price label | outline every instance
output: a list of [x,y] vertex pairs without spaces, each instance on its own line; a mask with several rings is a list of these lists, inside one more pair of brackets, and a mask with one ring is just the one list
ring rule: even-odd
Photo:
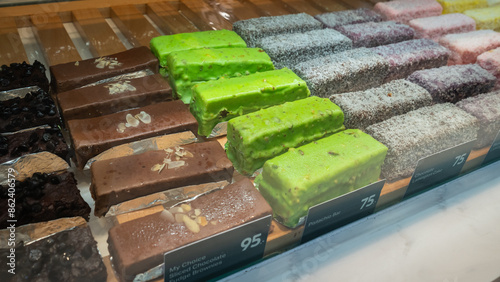
[[181,281],[196,281],[214,278],[230,270],[240,267],[257,260],[263,257],[264,251],[271,222],[271,215],[265,217],[196,242],[164,254],[164,281],[176,282]]
[[416,168],[413,174],[406,192],[404,198],[410,197],[411,196],[445,180],[449,179],[458,175],[462,169],[471,151],[475,141],[471,141],[442,151],[419,160]]
[[498,160],[500,160],[500,131],[499,131],[488,152],[483,162],[483,164],[485,164]]
[[310,208],[308,214],[305,224],[304,231],[301,241],[303,243],[311,240],[321,235],[373,213],[380,195],[382,189],[386,180],[382,180],[336,198],[317,205]]

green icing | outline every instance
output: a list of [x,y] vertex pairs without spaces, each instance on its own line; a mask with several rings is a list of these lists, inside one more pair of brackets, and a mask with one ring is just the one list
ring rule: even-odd
[[246,175],[250,175],[263,165],[265,161],[285,152],[290,148],[294,148],[346,128],[343,126],[344,116],[340,108],[328,99],[316,97],[308,97],[308,98],[286,103],[257,111],[246,115],[234,118],[228,122],[226,147],[228,157],[239,172]]
[[191,89],[195,84],[211,80],[216,80],[222,77],[237,77],[263,71],[273,70],[274,66],[269,56],[261,48],[221,48],[219,49],[200,49],[185,51],[172,52],[167,57],[167,68],[169,72],[169,80],[178,97],[185,103],[190,103],[192,95]]
[[233,118],[268,107],[281,104],[288,101],[292,101],[305,98],[309,96],[310,92],[305,82],[290,70],[285,68],[284,69],[261,72],[242,77],[230,78],[220,78],[222,79],[196,84],[193,88],[193,100],[190,106],[191,111],[199,123],[199,128],[198,133],[204,136],[208,136],[216,125],[220,122],[227,121]]
[[167,57],[171,52],[207,48],[224,48],[228,47],[237,48],[243,48],[247,46],[243,39],[233,31],[225,30],[213,30],[211,31],[206,31],[159,36],[151,39],[150,44],[150,48],[153,53],[159,60],[161,66],[166,67]]
[[271,206],[276,219],[285,225],[292,228],[297,226],[301,217],[306,216],[309,208],[315,205],[342,195],[365,186],[378,180],[388,148],[367,134],[357,129],[348,129],[297,148],[267,161],[264,165],[262,174],[258,175],[255,181],[259,190]]

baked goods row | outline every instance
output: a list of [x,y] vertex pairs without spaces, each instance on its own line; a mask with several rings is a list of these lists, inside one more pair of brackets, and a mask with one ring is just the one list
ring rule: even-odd
[[[405,35],[411,28],[398,23],[370,22],[374,29],[401,29],[402,33],[389,40],[386,33],[379,34],[372,44],[389,44],[357,48],[354,39],[333,29],[323,29],[324,25],[305,14],[247,20],[236,24],[234,29],[244,38],[249,31],[256,28],[269,37],[259,39],[256,48],[247,48],[245,42],[235,32],[223,31],[183,34],[153,39],[151,49],[158,59],[146,48],[136,48],[119,54],[51,67],[52,89],[64,122],[58,124],[68,131],[76,165],[80,169],[89,164],[92,177],[91,193],[95,201],[95,214],[102,217],[112,205],[174,187],[223,180],[232,181],[234,166],[241,174],[250,175],[263,166],[262,174],[255,180],[260,194],[247,178],[191,202],[113,227],[109,234],[110,251],[115,269],[122,279],[128,280],[162,263],[165,252],[264,216],[273,213],[276,219],[290,227],[296,227],[306,215],[308,207],[377,181],[381,176],[390,179],[410,176],[419,158],[480,137],[477,147],[489,146],[499,129],[499,92],[491,92],[498,79],[476,64],[446,67],[450,54],[470,56],[468,46],[453,52],[430,40],[414,39]],[[185,130],[198,134],[201,142],[107,160],[87,163],[99,154],[120,144]],[[24,184],[15,181],[16,197],[23,195],[34,201],[49,195],[41,179],[57,182],[53,176],[37,175]],[[14,157],[28,153],[36,142],[50,142],[48,134],[38,138],[31,132],[29,136],[7,145],[17,148]],[[228,121],[226,154],[218,142],[204,139],[220,121]],[[489,30],[486,41],[474,51],[499,47],[498,33]],[[22,99],[17,98],[6,116],[27,116]],[[52,106],[45,106],[37,111],[49,116]],[[345,12],[375,15],[369,9]],[[280,35],[294,25],[295,34]],[[28,214],[40,210],[27,203]],[[131,77],[110,78],[133,72]],[[168,76],[169,85],[157,72]],[[157,231],[171,230],[169,236]],[[27,119],[27,127],[36,125]],[[7,134],[6,139],[21,133]]]

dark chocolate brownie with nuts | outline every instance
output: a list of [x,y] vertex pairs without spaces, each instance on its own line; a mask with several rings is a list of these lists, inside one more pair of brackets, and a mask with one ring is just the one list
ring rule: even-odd
[[15,181],[13,190],[8,184],[0,186],[0,210],[7,211],[9,204],[13,202],[11,199],[15,199],[15,211],[13,218],[9,212],[0,212],[0,229],[5,229],[8,225],[7,219],[17,220],[16,226],[32,223],[41,222],[66,217],[80,216],[89,221],[90,207],[83,199],[77,186],[77,183],[72,172],[64,171],[66,172],[48,174],[44,173],[34,173],[32,177],[28,178],[23,181]]
[[44,90],[40,89],[39,90],[30,92],[23,98],[18,97],[8,100],[0,102],[0,132],[13,132],[42,125],[61,125],[61,120],[53,99]]
[[6,91],[19,88],[23,88],[31,86],[37,86],[44,90],[45,92],[49,93],[49,84],[48,79],[46,75],[46,69],[44,65],[38,61],[36,61],[31,65],[25,62],[21,63],[13,63],[8,66],[6,65],[2,65],[0,71],[0,91]]
[[4,135],[5,136],[0,135],[0,164],[27,154],[36,153],[46,151],[57,155],[69,163],[70,158],[68,145],[65,141],[61,132],[57,126],[52,128],[38,128],[33,130],[23,131],[12,134]]
[[[98,251],[96,242],[92,236],[91,232],[88,226],[80,226],[57,233],[43,239],[35,241],[27,245],[17,246],[15,250],[16,267],[14,275],[5,271],[0,272],[0,281],[66,281],[70,282],[75,281],[106,281],[107,277],[107,273],[106,268]],[[0,251],[0,263],[5,266],[8,261],[9,249],[4,249]]]

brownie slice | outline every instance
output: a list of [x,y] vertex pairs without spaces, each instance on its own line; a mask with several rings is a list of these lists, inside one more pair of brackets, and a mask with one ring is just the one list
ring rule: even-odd
[[69,217],[80,216],[88,220],[91,209],[81,196],[76,181],[72,172],[64,171],[66,172],[49,174],[41,173],[35,173],[32,177],[22,181],[15,181],[15,193],[10,193],[8,184],[0,186],[0,210],[4,211],[8,210],[9,199],[15,198],[15,217],[11,218],[7,212],[0,213],[0,229],[4,229],[8,226],[7,219],[13,219],[17,220],[16,226],[26,224],[46,221],[64,217]]
[[0,103],[0,132],[13,132],[42,125],[61,125],[61,120],[54,101],[45,90],[39,89],[40,90],[29,92],[24,98],[17,97],[13,99],[7,100]]
[[[80,226],[72,229],[63,231],[32,243],[25,246],[16,246],[15,252],[16,258],[16,274],[14,275],[3,270],[0,275],[0,281],[65,281],[69,282],[76,281],[94,281],[98,282],[107,280],[107,273],[106,268],[98,251],[96,242],[92,236],[90,229],[86,226]],[[5,266],[8,261],[9,249],[4,249],[0,251],[0,263]]]
[[44,90],[45,92],[49,93],[49,84],[48,79],[45,73],[46,69],[44,65],[38,61],[36,61],[31,65],[25,62],[21,63],[13,63],[9,65],[11,66],[3,65],[1,66],[0,75],[0,91],[4,91],[32,86],[37,86]]
[[0,136],[0,164],[24,155],[46,151],[54,154],[69,162],[70,158],[68,145],[64,139],[59,127],[54,127],[52,128],[39,128],[32,130],[19,132],[12,134]]

